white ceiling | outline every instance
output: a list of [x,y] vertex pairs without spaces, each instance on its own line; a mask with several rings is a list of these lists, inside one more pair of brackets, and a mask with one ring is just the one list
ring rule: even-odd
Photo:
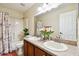
[[21,12],[24,12],[28,9],[34,5],[34,3],[0,3],[1,6],[3,6],[14,9]]

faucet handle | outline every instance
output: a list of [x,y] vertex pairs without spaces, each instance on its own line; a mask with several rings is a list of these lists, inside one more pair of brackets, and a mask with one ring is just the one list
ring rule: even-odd
[[56,37],[57,39],[61,39],[61,35],[57,35]]

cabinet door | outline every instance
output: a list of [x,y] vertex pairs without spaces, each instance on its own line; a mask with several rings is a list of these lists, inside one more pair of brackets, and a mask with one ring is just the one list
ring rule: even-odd
[[49,55],[51,54],[46,53],[46,56],[57,56],[55,54]]
[[28,48],[28,52],[27,50],[28,56],[34,56],[34,46],[31,44],[29,43],[27,44]]
[[47,53],[46,52],[46,56],[53,56],[51,55]]
[[35,48],[35,56],[45,56],[47,54],[45,52],[36,47]]
[[27,56],[27,50],[28,46],[27,48],[27,43],[28,42],[24,41],[24,56]]

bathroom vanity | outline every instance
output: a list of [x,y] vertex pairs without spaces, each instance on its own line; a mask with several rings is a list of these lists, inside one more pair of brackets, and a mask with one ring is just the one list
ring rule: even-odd
[[[50,56],[52,55],[48,53],[42,49],[31,43],[25,40],[24,41],[24,56]],[[53,55],[55,56],[54,53]]]
[[24,56],[79,56],[79,48],[76,46],[71,45],[67,44],[66,44],[68,48],[67,50],[63,51],[56,51],[49,49],[44,46],[44,43],[48,41],[40,40],[32,40],[25,38],[24,39]]
[[[55,32],[50,35],[52,38],[52,40],[37,40],[36,38],[32,37],[31,36],[28,40],[28,38],[24,38],[24,55],[27,56],[79,56],[79,48],[77,47],[78,37],[79,35],[78,34],[79,30],[78,32],[78,27],[77,27],[78,25],[77,20],[79,15],[78,14],[77,4],[75,5],[73,4],[67,4],[63,5],[63,4],[59,6],[61,7],[56,9],[55,7],[56,10],[50,10],[50,12],[46,12],[40,15],[35,15],[34,18],[34,26],[35,24],[34,30],[34,34],[31,34],[36,36],[38,37],[42,36],[40,33],[41,30],[43,30],[43,28],[47,26],[51,26],[51,30]],[[62,48],[63,46],[63,49],[67,49],[66,50],[62,50]],[[47,41],[54,41],[50,43],[50,42]],[[47,32],[49,31],[45,29]],[[72,6],[74,5],[74,7]],[[64,46],[63,44],[64,42]],[[71,7],[73,8],[70,8]],[[54,39],[55,38],[57,39]],[[58,42],[59,41],[61,42]],[[45,43],[46,42],[48,43]]]

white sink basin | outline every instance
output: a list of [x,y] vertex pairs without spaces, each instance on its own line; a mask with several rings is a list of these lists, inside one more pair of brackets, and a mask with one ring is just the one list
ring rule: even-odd
[[40,37],[32,36],[29,36],[25,37],[25,39],[32,40],[40,40],[41,38]]
[[59,43],[52,41],[48,41],[44,43],[44,46],[49,49],[55,51],[64,51],[68,49],[68,48],[65,44],[61,43]]

